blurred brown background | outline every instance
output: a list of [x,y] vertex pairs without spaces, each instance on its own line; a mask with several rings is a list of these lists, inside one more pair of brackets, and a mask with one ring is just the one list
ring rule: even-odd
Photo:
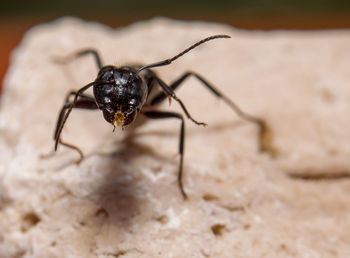
[[77,16],[87,20],[99,21],[114,27],[124,26],[133,22],[157,16],[167,16],[175,19],[190,20],[200,20],[226,23],[239,28],[255,30],[296,29],[301,30],[350,28],[350,1],[340,0],[257,0],[247,1],[241,0],[233,1],[223,0],[211,1],[207,0],[193,1],[184,0],[170,1],[151,0],[145,1],[131,0],[127,1],[115,0],[103,0],[97,1],[89,0],[81,1],[63,0],[55,2],[44,0],[22,1],[8,1],[0,6],[0,35],[1,40],[0,81],[2,81],[8,65],[10,52],[19,42],[24,32],[34,25],[52,20],[65,15]]

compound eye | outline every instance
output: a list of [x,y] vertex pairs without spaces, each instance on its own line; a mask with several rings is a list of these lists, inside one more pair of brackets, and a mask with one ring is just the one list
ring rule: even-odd
[[103,89],[106,94],[108,94],[113,91],[113,85],[109,84],[105,84],[104,86],[103,84]]

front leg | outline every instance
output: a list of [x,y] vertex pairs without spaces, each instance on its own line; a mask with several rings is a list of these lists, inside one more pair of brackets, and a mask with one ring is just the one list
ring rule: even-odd
[[[76,150],[79,154],[81,158],[76,162],[78,163],[82,161],[84,156],[82,152],[78,147],[68,143],[64,142],[60,137],[61,132],[70,112],[73,108],[78,108],[83,109],[94,110],[98,109],[98,107],[93,97],[86,94],[81,93],[73,91],[68,94],[67,95],[65,102],[60,111],[57,121],[55,129],[54,137],[55,143],[55,152],[57,149],[58,144],[60,144],[72,149]],[[69,101],[70,96],[71,96],[74,95],[75,97],[73,101]]]
[[178,184],[182,195],[183,195],[184,199],[188,199],[184,189],[182,180],[183,174],[183,167],[184,147],[185,136],[184,125],[184,120],[182,115],[174,112],[156,111],[143,111],[142,113],[147,117],[153,119],[159,119],[176,118],[181,120],[180,134],[179,145],[180,162],[179,166],[178,175]]

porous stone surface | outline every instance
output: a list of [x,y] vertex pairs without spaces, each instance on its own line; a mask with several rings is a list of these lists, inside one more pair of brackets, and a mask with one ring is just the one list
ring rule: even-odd
[[[113,29],[103,25],[72,18],[65,18],[46,24],[37,26],[28,32],[12,56],[11,66],[5,79],[0,112],[0,257],[295,257],[350,257],[350,182],[349,178],[350,154],[350,31],[286,32],[282,31],[268,32],[238,30],[226,25],[200,22],[182,22],[159,18],[134,24],[121,29]],[[187,80],[177,93],[195,118],[208,124],[207,128],[199,127],[186,119],[186,142],[184,172],[184,185],[190,199],[184,201],[177,186],[179,120],[148,121],[130,133],[131,129],[112,131],[113,127],[105,122],[100,111],[73,110],[62,135],[63,139],[80,147],[87,156],[78,167],[74,162],[78,157],[75,151],[62,147],[52,157],[41,157],[53,149],[53,131],[59,110],[68,91],[79,88],[94,80],[97,70],[92,57],[84,57],[63,65],[53,62],[53,58],[67,55],[82,48],[91,47],[98,49],[105,64],[150,63],[171,57],[198,40],[210,35],[221,33],[230,34],[232,38],[212,41],[192,51],[169,66],[155,69],[164,81],[170,82],[188,70],[196,71],[222,90],[244,110],[265,120],[271,129],[271,138],[278,155],[273,156],[258,151],[257,127],[239,118],[224,103],[213,96],[194,78]],[[177,103],[173,101],[171,107],[166,101],[158,108],[181,112]]]

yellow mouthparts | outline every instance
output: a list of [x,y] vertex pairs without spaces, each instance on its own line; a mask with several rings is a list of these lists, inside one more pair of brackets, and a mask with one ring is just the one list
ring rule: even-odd
[[116,122],[117,126],[123,125],[122,124],[124,123],[125,117],[124,113],[119,110],[114,114],[114,117],[113,126]]

